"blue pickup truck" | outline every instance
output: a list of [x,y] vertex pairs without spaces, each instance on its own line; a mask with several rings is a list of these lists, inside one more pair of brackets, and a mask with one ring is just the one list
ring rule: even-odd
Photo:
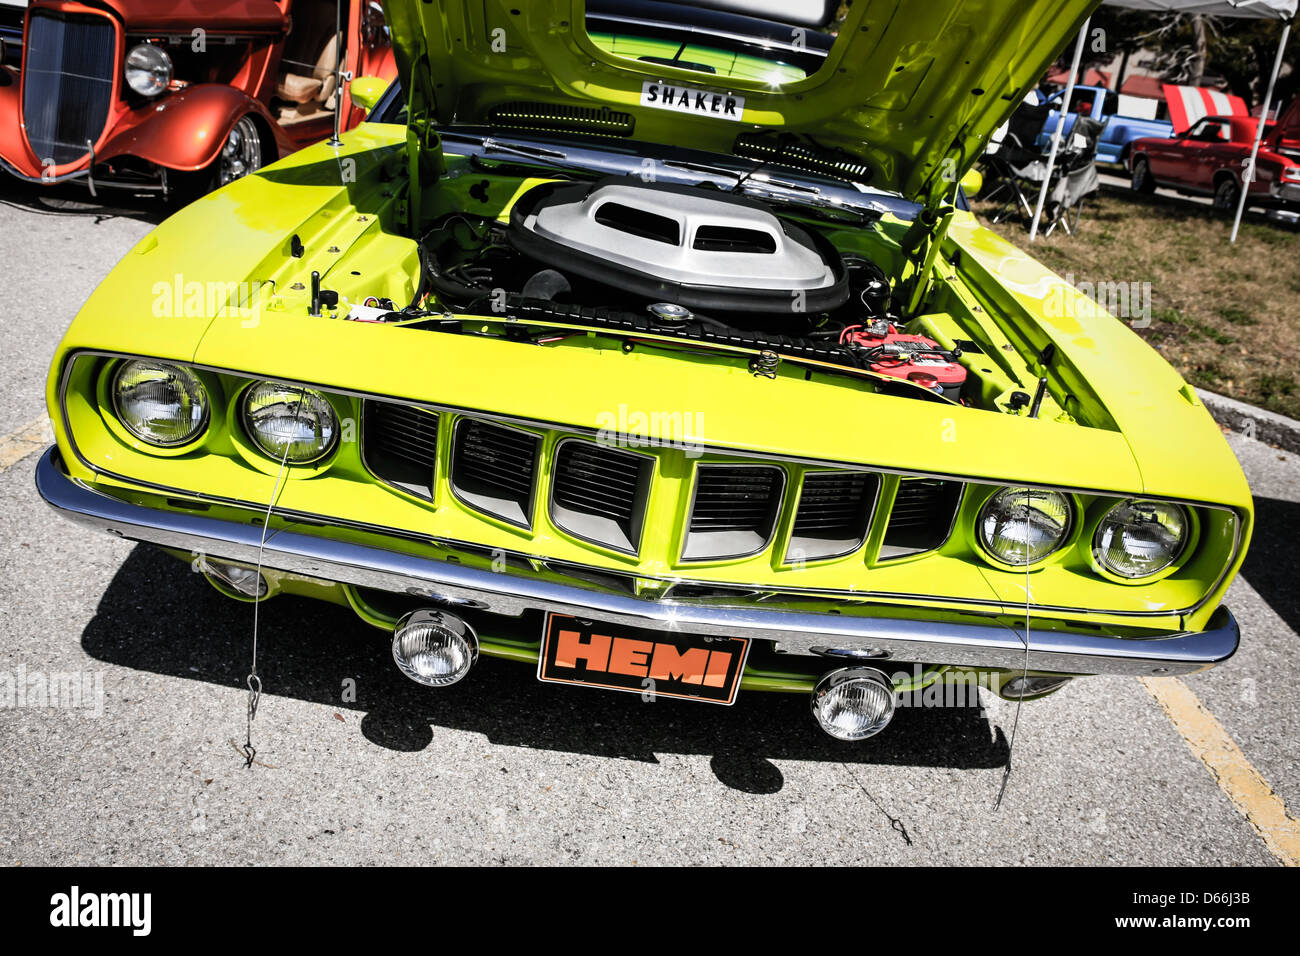
[[[1144,137],[1170,137],[1174,127],[1167,117],[1167,107],[1164,101],[1124,96],[1103,87],[1089,86],[1075,86],[1066,118],[1062,137],[1068,137],[1079,111],[1093,119],[1106,123],[1099,142],[1096,159],[1098,163],[1126,164],[1130,143]],[[1057,106],[1048,115],[1037,143],[1045,148],[1050,141],[1058,121],[1060,103],[1064,94],[1063,89],[1045,100]],[[1142,115],[1124,115],[1121,110],[1132,113],[1150,113],[1150,117]]]

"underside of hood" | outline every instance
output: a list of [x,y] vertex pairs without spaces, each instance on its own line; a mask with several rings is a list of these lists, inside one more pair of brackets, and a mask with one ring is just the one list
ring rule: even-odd
[[992,132],[1007,118],[1076,32],[1100,0],[932,0],[922,5],[901,0],[859,0],[847,3],[710,0],[704,3],[644,2],[621,4],[575,0],[384,0],[413,123],[569,128],[779,162],[795,152],[825,169],[935,205],[979,158]]

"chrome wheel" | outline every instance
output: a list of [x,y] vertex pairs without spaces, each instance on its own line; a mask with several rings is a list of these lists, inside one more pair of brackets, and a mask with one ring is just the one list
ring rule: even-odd
[[238,120],[231,129],[218,160],[217,185],[222,186],[259,168],[262,164],[262,147],[261,138],[256,124],[252,117],[246,115]]

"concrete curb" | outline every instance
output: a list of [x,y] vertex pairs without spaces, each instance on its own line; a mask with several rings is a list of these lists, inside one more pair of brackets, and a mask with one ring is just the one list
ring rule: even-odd
[[1300,455],[1300,421],[1224,396],[1197,388],[1197,393],[1214,419],[1222,425],[1253,439],[1296,453]]

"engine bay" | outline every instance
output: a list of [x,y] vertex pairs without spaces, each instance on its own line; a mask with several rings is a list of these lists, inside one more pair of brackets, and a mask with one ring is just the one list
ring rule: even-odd
[[423,287],[414,304],[398,313],[389,302],[374,302],[348,316],[366,321],[420,320],[443,331],[465,331],[453,316],[483,316],[504,336],[544,346],[590,330],[619,337],[627,351],[648,343],[682,342],[742,355],[753,374],[774,376],[782,361],[869,380],[877,391],[920,399],[1018,411],[1031,405],[1031,395],[980,382],[966,351],[982,352],[976,342],[954,338],[942,344],[920,317],[903,315],[899,283],[879,264],[859,251],[840,251],[816,225],[803,223],[760,200],[714,188],[638,181],[635,177],[608,177],[595,181],[551,181],[527,190],[512,204],[508,219],[457,211],[435,220],[419,242]]

